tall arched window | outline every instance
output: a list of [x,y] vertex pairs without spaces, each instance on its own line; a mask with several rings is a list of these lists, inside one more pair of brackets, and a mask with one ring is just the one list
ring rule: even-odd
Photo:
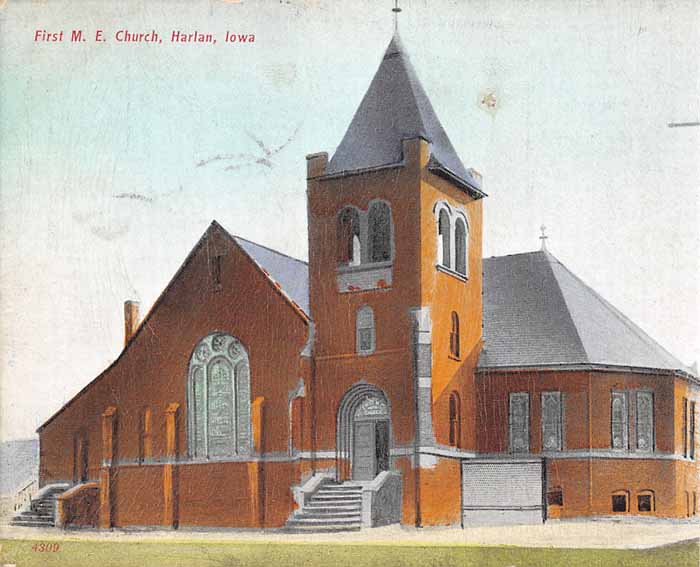
[[613,449],[628,449],[628,420],[627,397],[626,392],[620,392],[612,391],[611,416],[611,445]]
[[189,454],[193,457],[206,458],[249,454],[251,449],[250,377],[248,355],[240,342],[232,336],[222,333],[214,333],[201,340],[195,348],[190,361],[188,379],[188,410]]
[[461,409],[460,398],[457,392],[452,392],[449,399],[449,442],[450,446],[461,447]]
[[449,268],[451,266],[450,257],[451,254],[450,249],[450,219],[447,211],[443,209],[439,214],[438,226],[439,242],[439,263],[444,266]]
[[451,315],[450,348],[450,353],[452,357],[459,358],[460,354],[460,337],[459,318],[457,313],[453,311]]
[[338,217],[338,228],[337,233],[338,250],[337,257],[338,263],[343,264],[358,265],[361,261],[360,228],[360,222],[358,210],[351,207],[347,207],[341,211]]
[[458,218],[456,221],[455,232],[455,270],[460,274],[466,276],[467,274],[467,233],[465,224],[462,219]]
[[374,352],[376,344],[374,314],[370,306],[363,306],[358,310],[356,320],[356,349],[358,354],[369,354]]
[[386,203],[376,202],[371,205],[369,212],[368,225],[368,249],[370,262],[379,262],[391,260],[391,215],[389,207]]

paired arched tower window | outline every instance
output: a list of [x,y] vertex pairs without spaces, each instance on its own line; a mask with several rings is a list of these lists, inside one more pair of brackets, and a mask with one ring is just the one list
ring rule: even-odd
[[356,265],[391,261],[393,254],[393,227],[390,208],[388,204],[382,201],[373,201],[367,212],[348,206],[341,210],[338,216],[337,233],[337,260],[340,265]]
[[356,265],[360,263],[361,257],[360,230],[360,220],[358,210],[349,207],[342,210],[338,218],[338,262],[342,264]]
[[466,277],[468,276],[468,224],[466,215],[463,211],[455,209],[445,202],[439,202],[435,208],[437,220],[437,265]]
[[451,268],[451,225],[449,215],[446,209],[442,209],[439,214],[438,223],[438,242],[439,246],[438,259],[439,264],[447,268]]
[[190,360],[188,379],[188,427],[189,453],[191,457],[201,458],[220,457],[251,454],[250,370],[247,352],[243,346],[236,338],[224,333],[213,333],[200,341],[195,348]]
[[368,250],[370,262],[378,262],[389,261],[391,258],[391,217],[390,210],[387,204],[382,202],[377,202],[372,204],[369,210],[368,227]]
[[368,306],[363,306],[358,310],[356,318],[356,350],[358,354],[370,354],[374,352],[376,347],[376,338],[374,314],[372,308]]
[[462,275],[466,276],[467,272],[466,262],[467,260],[467,237],[466,226],[464,222],[461,218],[457,218],[455,225],[455,271]]

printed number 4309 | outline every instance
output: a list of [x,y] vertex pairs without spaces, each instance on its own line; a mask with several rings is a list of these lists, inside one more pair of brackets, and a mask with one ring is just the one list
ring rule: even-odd
[[31,547],[32,551],[37,552],[58,552],[60,549],[60,543],[36,543]]

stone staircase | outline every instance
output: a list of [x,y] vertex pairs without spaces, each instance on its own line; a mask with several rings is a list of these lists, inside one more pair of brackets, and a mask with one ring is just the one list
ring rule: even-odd
[[323,483],[302,508],[296,511],[285,527],[287,531],[298,532],[323,532],[356,531],[361,529],[362,521],[362,486],[345,483],[338,483],[329,480]]
[[55,497],[69,488],[69,484],[54,484],[45,487],[32,499],[28,508],[15,515],[9,523],[14,526],[35,527],[55,527]]

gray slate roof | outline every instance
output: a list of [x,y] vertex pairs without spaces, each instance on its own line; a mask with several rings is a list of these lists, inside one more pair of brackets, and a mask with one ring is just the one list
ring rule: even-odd
[[397,33],[389,44],[381,63],[340,144],[328,165],[327,174],[335,174],[400,163],[402,159],[402,140],[420,137],[431,142],[431,154],[430,167],[480,192],[480,182],[463,165],[442,126],[420,82]]
[[310,314],[309,305],[309,279],[307,263],[237,236],[232,237],[256,263],[269,274],[270,278],[278,283],[284,293],[298,305],[308,315]]
[[[484,290],[483,331],[484,346],[478,364],[479,368],[507,368],[573,366],[614,366],[670,370],[694,373],[570,271],[547,250],[535,252],[488,258],[483,260],[483,286]],[[283,291],[310,317],[308,264],[242,238],[233,237],[246,253],[278,283]]]
[[478,366],[484,368],[568,365],[597,365],[689,371],[684,365],[570,271],[547,250],[529,253],[485,259],[483,264],[484,309],[484,346]]

